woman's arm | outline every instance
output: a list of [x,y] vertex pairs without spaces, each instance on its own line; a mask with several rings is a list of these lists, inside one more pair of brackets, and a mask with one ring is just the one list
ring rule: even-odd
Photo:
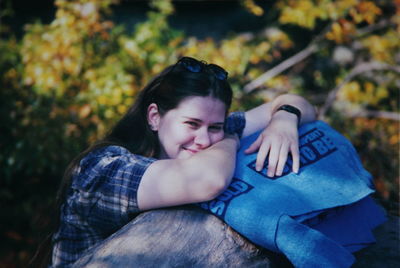
[[212,199],[219,195],[229,184],[233,175],[235,165],[236,153],[238,146],[239,140],[236,135],[227,135],[224,139],[219,142],[187,159],[169,159],[156,161],[150,165],[144,174],[139,185],[137,197],[139,209],[144,210],[207,201]]
[[301,118],[300,125],[315,120],[316,116],[316,112],[313,106],[306,100],[302,97],[297,95],[291,94],[285,94],[277,97],[272,101],[261,105],[250,110],[245,112],[246,120],[246,126],[243,133],[243,137],[248,136],[258,131],[267,127],[271,120],[273,115],[279,107],[286,104],[291,105],[295,107],[300,110],[301,114]]
[[261,170],[268,155],[268,170],[267,175],[271,177],[281,175],[289,153],[291,153],[293,160],[293,164],[292,168],[294,172],[298,172],[300,163],[298,139],[298,119],[296,115],[283,110],[277,110],[283,105],[290,105],[296,107],[301,113],[301,119],[299,123],[302,124],[315,120],[316,114],[314,107],[306,100],[299,96],[291,94],[286,94],[279,96],[271,102],[259,106],[246,112],[246,126],[243,133],[244,137],[250,135],[259,130],[264,129],[264,130],[257,139],[245,152],[252,153],[258,150],[256,165],[256,170]]

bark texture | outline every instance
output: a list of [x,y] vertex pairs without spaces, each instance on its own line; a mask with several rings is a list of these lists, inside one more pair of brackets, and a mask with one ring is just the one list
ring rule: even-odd
[[[102,244],[92,249],[76,263],[73,267],[94,267],[98,268],[119,267],[233,267],[293,267],[285,258],[256,246],[238,234],[219,219],[194,206],[184,206],[175,208],[155,210],[141,214],[119,231],[110,237]],[[399,217],[390,215],[387,222],[374,231],[378,243],[361,251],[356,254],[357,260],[353,267],[373,268],[378,267],[400,267],[399,246]]]
[[105,242],[91,250],[74,265],[74,267],[184,267],[280,267],[287,265],[287,261],[283,258],[263,249],[256,247],[217,218],[194,206],[187,206],[177,208],[156,210],[142,213],[119,231],[108,238]]

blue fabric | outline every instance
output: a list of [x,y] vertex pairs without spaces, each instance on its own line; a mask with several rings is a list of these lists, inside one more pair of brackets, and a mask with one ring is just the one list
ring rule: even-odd
[[385,220],[381,209],[374,204],[369,195],[374,192],[371,175],[364,169],[353,146],[346,138],[322,121],[316,121],[299,127],[301,166],[299,174],[291,173],[291,159],[289,159],[282,176],[270,178],[266,176],[267,161],[262,171],[258,172],[255,169],[256,153],[247,156],[243,151],[258,137],[259,133],[243,139],[237,157],[237,164],[233,180],[227,190],[214,200],[199,204],[205,209],[218,216],[237,231],[255,243],[268,249],[285,254],[295,267],[349,267],[355,259],[350,252],[357,250],[375,241],[370,230]]
[[353,204],[346,206],[330,209],[323,212],[316,217],[310,219],[302,223],[314,229],[319,231],[337,242],[351,252],[357,251],[375,242],[375,239],[372,232],[373,229],[386,220],[385,215],[381,207],[379,207],[369,196]]

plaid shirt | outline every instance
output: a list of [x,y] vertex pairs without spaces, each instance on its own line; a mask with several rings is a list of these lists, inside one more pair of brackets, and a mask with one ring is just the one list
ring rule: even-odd
[[[139,213],[137,201],[137,190],[141,179],[147,167],[157,159],[145,157],[131,153],[125,148],[118,146],[106,146],[91,152],[80,161],[80,165],[75,169],[71,184],[65,201],[61,208],[61,225],[53,237],[52,267],[67,267],[72,264],[89,248],[102,241],[125,225]],[[229,133],[237,133],[240,137],[245,125],[244,112],[235,112],[228,117],[225,123],[225,131]]]

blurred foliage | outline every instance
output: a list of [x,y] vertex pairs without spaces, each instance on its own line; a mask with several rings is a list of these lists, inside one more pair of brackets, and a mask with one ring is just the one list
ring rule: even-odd
[[[374,1],[358,0],[273,0],[269,10],[255,0],[240,0],[241,6],[252,14],[274,22],[266,24],[264,31],[230,34],[220,40],[195,38],[171,27],[167,19],[174,14],[174,4],[169,0],[154,0],[149,2],[151,9],[145,21],[135,25],[130,34],[123,25],[116,25],[109,19],[117,0],[57,0],[55,19],[49,24],[35,23],[25,26],[25,34],[21,40],[17,40],[6,25],[1,25],[0,34],[8,37],[0,39],[0,118],[0,162],[1,166],[0,199],[3,210],[1,218],[2,252],[8,250],[0,255],[0,267],[24,266],[37,244],[40,233],[45,232],[50,215],[43,217],[51,206],[59,180],[68,162],[78,153],[99,138],[124,114],[135,98],[138,91],[157,73],[183,55],[191,56],[221,65],[227,69],[235,95],[232,109],[246,109],[270,100],[279,94],[291,92],[305,96],[317,107],[323,105],[330,91],[345,80],[325,117],[329,123],[347,136],[357,148],[367,169],[373,174],[379,197],[389,210],[395,210],[393,203],[398,202],[399,175],[399,121],[374,117],[352,117],[349,111],[359,109],[399,113],[399,69],[368,70],[347,81],[346,79],[356,67],[369,62],[378,62],[399,68],[400,54],[400,2],[385,0]],[[262,87],[245,94],[242,87],[271,68],[300,51],[313,41],[318,49],[304,60],[293,64],[289,69],[264,82]],[[0,17],[13,15],[8,7],[0,13]]]

